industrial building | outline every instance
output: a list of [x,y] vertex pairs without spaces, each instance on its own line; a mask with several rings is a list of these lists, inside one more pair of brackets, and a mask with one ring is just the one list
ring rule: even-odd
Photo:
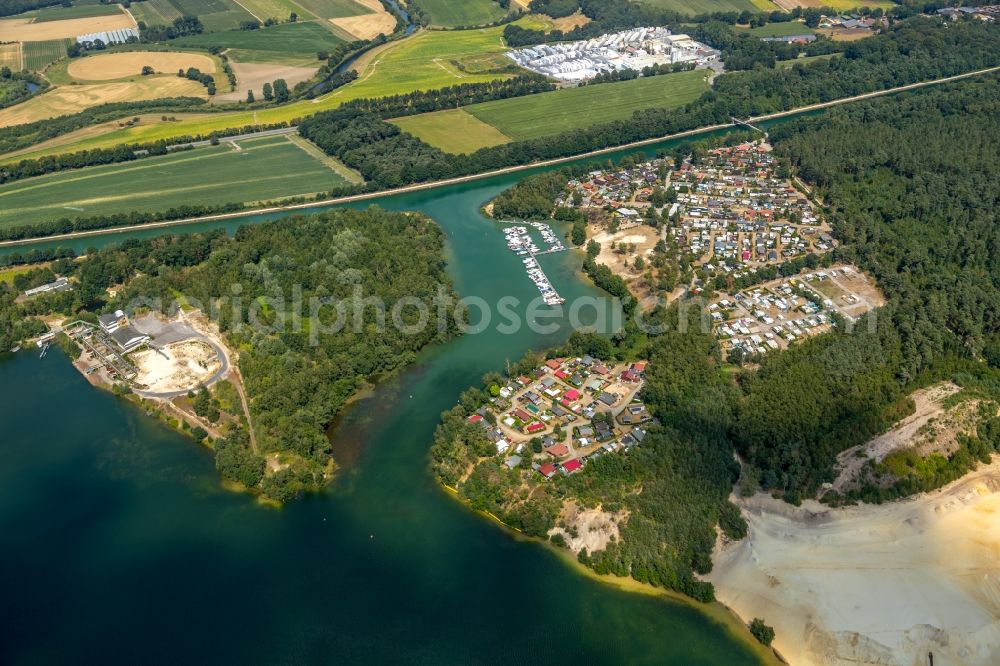
[[704,65],[720,56],[718,51],[698,42],[683,34],[672,34],[667,27],[645,27],[606,35],[585,41],[547,44],[511,51],[505,54],[523,68],[564,81],[575,82],[588,80],[600,74],[624,70],[641,70],[646,67],[665,64],[690,63]]

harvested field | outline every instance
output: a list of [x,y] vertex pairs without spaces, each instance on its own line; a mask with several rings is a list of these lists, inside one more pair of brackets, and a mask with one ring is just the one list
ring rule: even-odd
[[429,144],[451,153],[471,153],[481,148],[499,145],[510,142],[510,138],[492,126],[485,123],[460,108],[399,118],[389,121]]
[[837,29],[818,30],[817,33],[827,35],[832,41],[855,41],[873,36],[875,33],[868,29],[851,29],[835,28]]
[[214,349],[207,342],[199,340],[189,340],[168,345],[160,351],[150,350],[134,353],[130,358],[139,370],[135,383],[145,386],[148,391],[162,393],[191,390],[210,379],[221,367],[221,360]]
[[262,87],[264,83],[272,82],[280,78],[284,79],[291,88],[301,81],[309,80],[317,71],[319,67],[300,67],[275,64],[263,64],[241,63],[231,61],[231,66],[237,78],[238,86],[235,92],[215,96],[215,99],[220,102],[241,101],[246,100],[248,90],[253,90],[256,99],[262,99]]
[[69,64],[67,71],[75,79],[90,81],[105,81],[139,75],[144,66],[151,66],[159,73],[174,73],[179,69],[197,68],[204,73],[212,73],[216,71],[215,63],[210,56],[194,53],[136,51],[104,54],[76,59]]
[[25,42],[51,40],[75,37],[79,35],[118,29],[137,27],[130,14],[118,13],[110,15],[53,21],[35,22],[31,19],[8,19],[0,20],[0,42],[20,41]]
[[59,86],[26,102],[0,111],[0,127],[27,123],[79,112],[82,109],[107,103],[154,99],[172,97],[207,97],[205,87],[197,82],[172,76],[143,77],[141,81],[86,85]]
[[373,39],[380,34],[390,35],[396,27],[396,19],[392,14],[388,13],[378,0],[356,0],[371,12],[356,16],[333,18],[329,19],[330,23],[358,39],[363,40]]
[[0,67],[8,67],[15,71],[20,71],[23,67],[21,43],[11,43],[9,44],[0,44]]

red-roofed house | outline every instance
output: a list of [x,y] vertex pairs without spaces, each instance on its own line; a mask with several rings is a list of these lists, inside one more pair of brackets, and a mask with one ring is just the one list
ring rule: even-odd
[[518,408],[519,409],[514,410],[513,414],[515,417],[523,422],[528,422],[532,420],[532,416],[522,409]]
[[580,392],[574,389],[571,389],[565,393],[565,399],[572,401],[578,400],[580,397]]
[[527,433],[535,433],[543,430],[546,428],[542,423],[537,422],[530,424],[527,428]]
[[545,450],[545,452],[555,457],[559,457],[567,455],[569,451],[568,447],[563,443],[557,443]]
[[567,475],[571,474],[580,469],[582,465],[579,459],[575,458],[564,462],[561,465],[562,472]]
[[562,380],[566,380],[570,378],[569,374],[562,370],[557,370],[554,374],[556,377]]
[[632,368],[635,372],[639,373],[643,373],[645,369],[646,365],[644,362],[638,362],[632,364]]
[[478,414],[474,414],[467,419],[471,423],[477,423],[483,420],[482,416]]
[[555,475],[557,470],[554,464],[550,463],[545,463],[539,467],[537,471],[547,479],[551,479]]
[[532,380],[529,377],[525,376],[520,376],[517,381],[523,386],[530,384]]
[[609,373],[609,369],[605,365],[601,364],[596,364],[590,369],[595,373],[601,375],[605,375]]
[[557,359],[551,359],[546,362],[546,366],[553,370],[557,370],[560,368],[561,364]]

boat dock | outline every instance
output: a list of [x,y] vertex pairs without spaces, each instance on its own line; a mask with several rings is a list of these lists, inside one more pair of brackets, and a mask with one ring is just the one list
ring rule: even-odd
[[[505,228],[504,232],[509,250],[521,257],[528,276],[535,284],[547,305],[558,305],[566,302],[554,289],[535,257],[539,255],[565,251],[565,247],[548,224],[537,222],[532,222],[523,224],[511,223],[516,225]],[[533,227],[538,231],[547,247],[544,249],[540,248],[530,236],[526,225]]]

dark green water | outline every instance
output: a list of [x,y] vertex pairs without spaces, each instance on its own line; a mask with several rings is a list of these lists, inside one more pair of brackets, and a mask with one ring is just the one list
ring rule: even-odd
[[[258,507],[251,498],[221,490],[209,454],[111,395],[92,389],[57,351],[40,360],[34,350],[0,359],[0,590],[0,663],[170,662],[277,663],[311,662],[548,663],[756,664],[750,649],[697,609],[667,599],[623,592],[579,575],[538,544],[521,541],[462,507],[435,486],[427,469],[427,452],[439,413],[453,404],[461,390],[529,349],[555,345],[569,334],[564,324],[551,334],[489,332],[468,335],[426,353],[414,367],[384,384],[350,410],[334,432],[336,456],[345,467],[329,491],[277,510]],[[538,295],[492,224],[478,215],[477,207],[521,175],[379,200],[384,208],[421,210],[442,224],[449,240],[449,267],[459,294],[494,301],[508,294],[527,302]],[[578,277],[579,255],[564,253],[544,257],[541,263],[564,298],[601,294]],[[84,239],[80,246],[100,245],[124,235]],[[176,233],[205,227],[192,225],[173,229]],[[216,226],[235,228],[247,219]]]

